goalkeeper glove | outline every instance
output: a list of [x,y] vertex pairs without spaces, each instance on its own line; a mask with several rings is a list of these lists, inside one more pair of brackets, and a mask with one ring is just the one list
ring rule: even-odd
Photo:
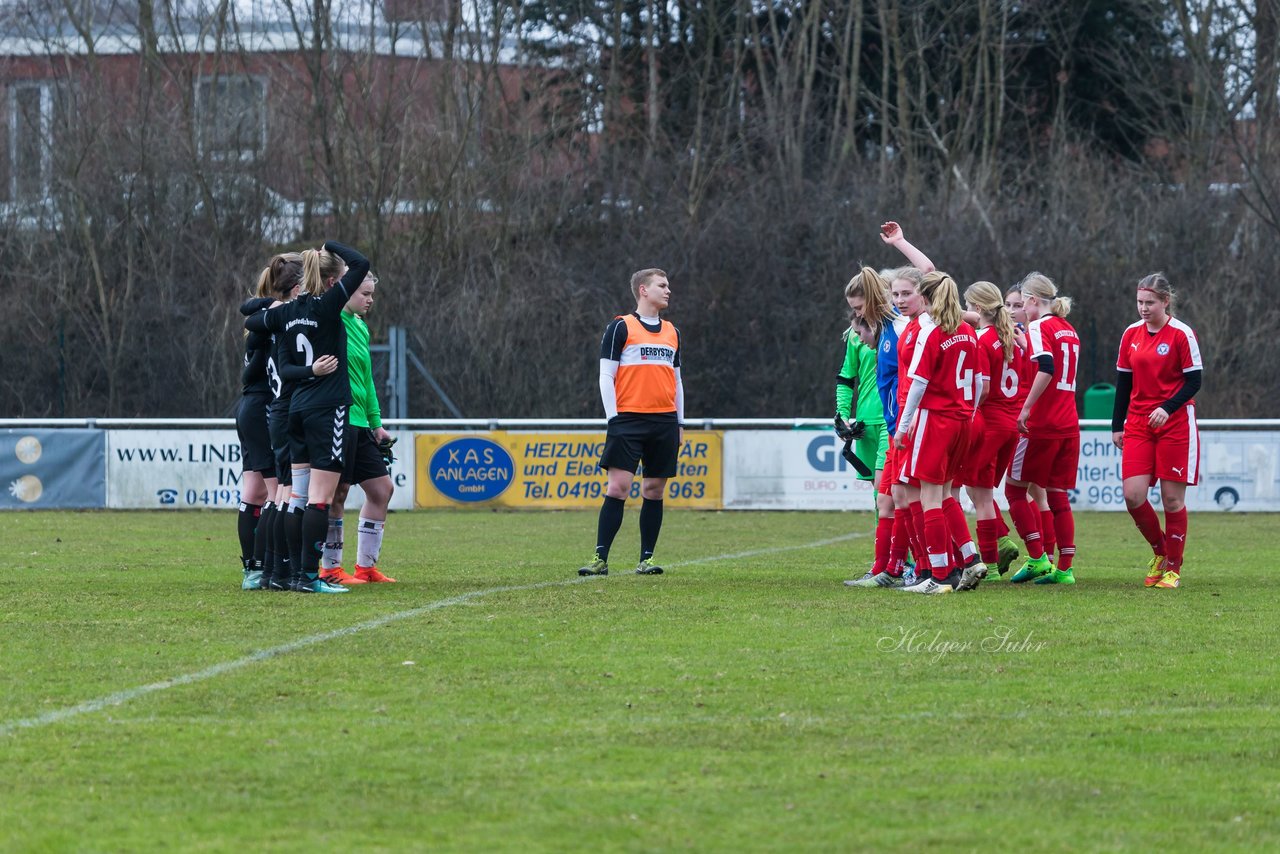
[[386,466],[390,467],[396,458],[392,450],[393,445],[396,443],[397,439],[393,437],[388,437],[378,443],[378,449]]
[[835,430],[840,439],[847,442],[859,439],[864,435],[866,426],[864,422],[855,420],[851,425],[840,416],[838,414],[835,418]]

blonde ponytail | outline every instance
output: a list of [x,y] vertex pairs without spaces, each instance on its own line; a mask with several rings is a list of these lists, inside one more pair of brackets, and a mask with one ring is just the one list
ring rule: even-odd
[[919,292],[930,304],[929,314],[938,327],[948,334],[954,333],[963,320],[963,310],[960,304],[958,287],[953,278],[944,272],[936,271],[924,275],[919,287]]
[[1050,278],[1039,272],[1032,272],[1025,277],[1018,287],[1025,294],[1030,294],[1045,306],[1048,313],[1064,319],[1071,311],[1073,300],[1069,297],[1059,295],[1057,287]]
[[1011,315],[1005,305],[999,288],[991,282],[981,281],[973,284],[965,291],[964,298],[967,303],[975,307],[982,316],[988,320],[995,329],[1003,351],[1004,360],[1007,365],[1012,359],[1015,343],[1014,327]]

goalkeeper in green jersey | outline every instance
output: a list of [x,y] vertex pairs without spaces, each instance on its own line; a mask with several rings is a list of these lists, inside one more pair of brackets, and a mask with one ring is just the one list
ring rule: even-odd
[[875,340],[870,328],[860,315],[853,315],[850,328],[845,333],[845,360],[838,374],[835,392],[837,423],[843,421],[847,427],[841,426],[842,438],[853,438],[855,455],[865,466],[869,473],[858,472],[857,479],[874,482],[879,471],[883,468],[888,447],[888,433],[876,378],[876,355]]
[[882,331],[893,324],[894,313],[889,302],[887,284],[877,272],[864,267],[846,286],[845,296],[851,311],[851,324],[845,335],[845,360],[837,377],[836,392],[836,430],[847,443],[852,437],[861,468],[857,475],[859,479],[872,482],[876,491],[877,525],[875,535],[875,563],[861,578],[846,581],[845,585],[859,587],[903,586],[902,569],[889,564],[895,517],[893,501],[881,480],[889,447],[889,433],[877,377],[878,342]]
[[[347,359],[352,398],[344,440],[344,472],[330,508],[328,529],[321,564],[321,578],[328,582],[346,585],[395,581],[377,568],[389,503],[394,490],[388,467],[395,459],[390,449],[394,441],[382,423],[371,367],[369,330],[363,318],[372,307],[377,278],[370,273],[351,297],[341,315],[347,337]],[[342,566],[344,501],[351,484],[358,484],[366,496],[359,514],[355,574],[348,574]]]

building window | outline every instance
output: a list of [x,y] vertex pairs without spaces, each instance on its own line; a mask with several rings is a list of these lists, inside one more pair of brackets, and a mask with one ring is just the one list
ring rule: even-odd
[[261,78],[246,76],[219,76],[199,79],[196,90],[196,106],[198,118],[198,141],[201,154],[215,160],[251,160],[262,154],[266,143],[265,83]]
[[9,148],[11,155],[11,199],[17,202],[30,203],[41,202],[49,198],[53,167],[53,145],[55,136],[62,125],[59,119],[65,119],[65,100],[62,88],[53,81],[31,81],[10,83]]

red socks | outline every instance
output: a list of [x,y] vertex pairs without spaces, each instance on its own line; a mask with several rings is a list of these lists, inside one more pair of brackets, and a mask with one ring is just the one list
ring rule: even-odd
[[1063,491],[1048,491],[1047,496],[1057,538],[1059,557],[1058,568],[1066,570],[1071,568],[1075,552],[1074,533],[1074,518],[1067,493]]
[[1137,508],[1128,508],[1128,511],[1140,532],[1151,546],[1155,555],[1164,555],[1166,543],[1165,535],[1161,528],[1157,513],[1148,501],[1144,501]]
[[1167,565],[1169,569],[1179,573],[1183,561],[1188,524],[1188,515],[1185,507],[1178,511],[1165,511],[1165,545]]
[[889,564],[895,519],[881,517],[878,521],[875,534],[875,563],[871,572],[877,575],[889,569]]
[[1010,535],[1010,530],[998,505],[993,500],[992,504],[995,514],[995,521],[997,525],[996,536],[998,538]]
[[999,530],[998,520],[994,519],[984,520],[980,518],[977,522],[978,545],[980,556],[983,563],[994,567],[999,561],[997,540],[1000,535]]
[[910,541],[910,523],[911,515],[908,508],[895,508],[892,529],[891,547],[887,569],[893,574],[897,575],[908,553]]
[[912,550],[916,556],[917,566],[917,576],[921,575],[922,567],[927,570],[928,566],[928,555],[924,530],[924,511],[921,502],[915,501],[910,503],[909,508],[911,515]]
[[1027,501],[1028,494],[1026,488],[1008,484],[1005,489],[1010,514],[1019,535],[1024,541],[1029,559],[1037,559],[1044,554],[1043,545],[1039,528],[1040,517],[1033,505]]
[[1048,510],[1039,510],[1033,502],[1031,505],[1033,512],[1038,512],[1040,519],[1040,529],[1044,553],[1049,556],[1050,560],[1053,560],[1057,541],[1053,507]]
[[960,554],[960,560],[958,565],[963,566],[972,558],[977,556],[977,549],[974,545],[965,515],[959,503],[954,497],[949,496],[942,502],[942,509],[946,519],[952,542]]
[[[922,511],[924,532],[930,568],[935,579],[941,581],[949,575],[951,569],[950,542],[947,520],[943,510],[942,509]],[[914,506],[919,506],[917,502]]]

